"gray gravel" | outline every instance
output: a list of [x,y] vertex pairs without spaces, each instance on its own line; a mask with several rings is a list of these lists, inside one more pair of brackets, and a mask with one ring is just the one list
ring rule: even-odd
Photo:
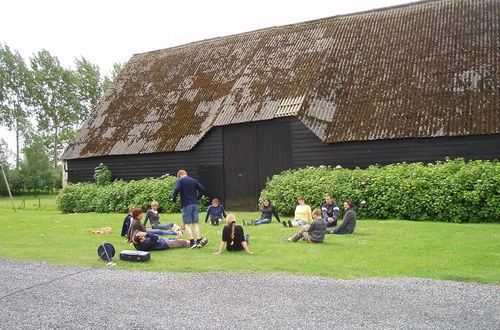
[[107,267],[99,268],[65,267],[41,263],[0,259],[0,329],[54,328],[69,329],[127,328],[138,329],[146,327],[155,329],[172,328],[311,328],[350,329],[354,328],[375,329],[500,329],[500,286],[422,279],[374,279],[340,280],[318,277],[216,273],[194,274],[177,274],[127,271]]

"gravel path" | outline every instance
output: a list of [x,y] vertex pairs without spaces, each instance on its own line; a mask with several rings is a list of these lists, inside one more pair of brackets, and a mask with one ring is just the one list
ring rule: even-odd
[[[174,328],[312,328],[345,329],[349,328],[380,329],[500,329],[500,286],[421,279],[374,279],[340,280],[318,277],[214,273],[196,274],[177,274],[125,271],[113,268],[88,268],[57,266],[41,263],[0,259],[0,329],[44,329],[51,328],[72,329],[125,328],[140,329],[146,327],[155,329]],[[144,284],[143,289],[135,286],[135,282]]]

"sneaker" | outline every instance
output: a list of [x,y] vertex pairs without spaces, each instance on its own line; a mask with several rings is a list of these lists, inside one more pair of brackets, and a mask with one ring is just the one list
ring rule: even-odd
[[286,221],[282,221],[284,222],[282,223],[284,227],[288,227],[288,226]]
[[248,226],[248,222],[244,220],[242,220],[243,224],[243,225]]
[[200,248],[208,244],[208,238],[204,238],[198,243],[197,244],[197,248]]
[[190,248],[189,246],[190,249],[197,248],[197,243],[196,242],[194,243],[190,243]]
[[288,224],[288,226],[291,227],[293,227],[292,223],[289,219]]
[[283,241],[290,242],[290,241],[286,236],[285,238],[284,236]]

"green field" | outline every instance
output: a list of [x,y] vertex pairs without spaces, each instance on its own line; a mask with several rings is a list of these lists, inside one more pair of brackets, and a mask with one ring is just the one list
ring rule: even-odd
[[[324,244],[308,244],[304,242],[290,243],[281,241],[284,236],[290,236],[297,230],[284,227],[276,222],[266,225],[243,228],[251,235],[250,246],[253,256],[242,252],[213,255],[219,245],[222,227],[215,227],[202,223],[201,227],[203,236],[209,238],[209,245],[199,250],[180,249],[152,252],[152,259],[146,263],[121,262],[116,255],[117,268],[150,271],[177,272],[212,272],[279,273],[324,276],[335,278],[386,277],[416,277],[500,284],[500,224],[462,224],[389,220],[359,220],[355,235],[327,235]],[[96,249],[104,241],[112,243],[118,251],[133,248],[119,236],[124,215],[120,214],[62,214],[47,202],[46,209],[37,210],[39,200],[32,200],[28,205],[34,205],[31,210],[19,210],[15,214],[6,198],[0,198],[1,219],[0,224],[0,257],[14,259],[43,261],[56,264],[98,267],[105,267],[105,263],[98,260]],[[105,226],[111,226],[114,232],[109,235],[92,235],[91,231]],[[162,214],[161,222],[173,221],[180,224],[181,214]],[[258,213],[236,212],[238,222],[258,217]]]

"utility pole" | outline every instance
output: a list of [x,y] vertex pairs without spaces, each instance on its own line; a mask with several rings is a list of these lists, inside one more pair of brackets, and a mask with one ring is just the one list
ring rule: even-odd
[[10,186],[9,186],[5,172],[2,164],[0,164],[0,168],[2,172],[3,176],[7,189],[9,195],[11,200],[14,211],[17,212],[16,210],[14,201],[10,190]]

